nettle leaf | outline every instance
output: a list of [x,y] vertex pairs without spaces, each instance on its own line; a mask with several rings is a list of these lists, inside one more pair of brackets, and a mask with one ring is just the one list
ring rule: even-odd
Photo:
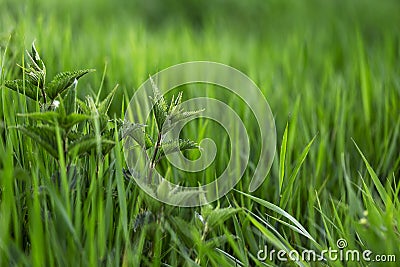
[[76,125],[77,124],[90,119],[92,117],[85,114],[72,113],[65,117],[60,119],[59,124],[60,126],[65,129],[69,129]]
[[58,122],[60,114],[58,112],[54,111],[48,111],[46,112],[38,112],[22,114],[18,114],[18,116],[24,117],[28,117],[30,119],[42,121],[48,123],[55,124]]
[[153,109],[154,115],[157,125],[158,130],[161,131],[161,130],[168,115],[168,107],[166,102],[163,96],[155,83],[151,77],[150,78],[151,83],[153,90],[154,97],[150,97],[153,103]]
[[68,149],[68,154],[71,156],[80,156],[86,153],[90,153],[94,148],[95,150],[99,141],[102,148],[102,149],[108,147],[109,145],[114,146],[115,142],[111,140],[108,140],[104,138],[98,138],[97,136],[93,135],[87,135],[75,140],[76,141],[70,143]]
[[152,147],[154,147],[154,145],[155,145],[153,140],[149,134],[145,133],[144,132],[145,136],[145,148],[146,150]]
[[162,145],[159,156],[160,158],[166,155],[179,151],[183,151],[191,149],[195,149],[199,148],[198,144],[195,142],[191,140],[187,139],[175,139],[177,140],[173,140],[165,142]]
[[104,155],[108,154],[115,145],[116,144],[114,140],[115,140],[114,136],[115,132],[115,129],[109,129],[111,130],[107,130],[102,133],[102,138],[106,140],[110,141],[112,142],[106,142],[102,143],[102,154]]
[[155,119],[156,121],[157,127],[159,131],[162,131],[162,128],[166,119],[168,115],[167,113],[162,107],[159,103],[160,102],[154,102],[153,110]]
[[[229,239],[226,235],[222,235],[220,236],[214,237],[210,239],[205,242],[205,246],[209,249],[213,249],[219,247],[220,247],[228,241]],[[237,239],[237,236],[233,235],[230,235],[230,238],[234,240]]]
[[83,69],[85,70],[70,71],[58,73],[48,85],[46,89],[46,93],[51,99],[55,99],[58,95],[62,93],[76,81],[80,78],[86,74],[95,71],[92,69]]
[[203,215],[209,227],[212,227],[218,224],[222,223],[230,218],[239,211],[240,211],[240,209],[232,208],[233,207],[229,207],[227,208],[217,208],[203,212],[202,216]]
[[39,126],[17,126],[16,128],[24,134],[29,137],[35,142],[42,146],[47,152],[55,158],[58,159],[58,155],[56,137],[56,128],[53,126],[45,125],[41,125]]
[[162,110],[166,112],[168,111],[168,107],[166,102],[165,99],[161,93],[161,92],[156,84],[152,78],[150,76],[150,79],[153,91],[154,97],[154,101],[158,103]]
[[67,133],[67,137],[70,142],[73,142],[83,137],[84,136],[81,132],[71,131]]
[[154,143],[150,135],[146,133],[143,129],[146,125],[141,124],[125,122],[122,127],[122,131],[121,138],[124,139],[127,137],[129,137],[135,140],[140,146],[145,148],[146,150],[152,147],[154,147]]
[[169,220],[177,231],[178,231],[189,240],[194,244],[199,243],[201,239],[201,235],[197,228],[190,222],[188,222],[181,218],[177,216],[170,216]]
[[176,99],[174,101],[174,97],[173,95],[170,103],[170,106],[168,111],[169,113],[173,113],[174,111],[181,103],[183,93],[181,92],[179,92]]
[[177,205],[190,202],[197,200],[201,197],[201,195],[205,193],[205,191],[196,190],[198,191],[191,190],[187,190],[189,191],[182,191],[174,193],[172,191],[169,195],[168,198],[171,203],[175,203]]
[[163,134],[167,133],[169,131],[175,127],[178,123],[188,119],[194,117],[198,114],[204,111],[204,109],[202,109],[194,111],[183,111],[183,109],[174,109],[172,113],[167,115],[167,117],[164,122],[162,129]]
[[18,116],[28,117],[30,119],[37,120],[54,125],[58,125],[62,128],[67,131],[75,125],[83,121],[90,119],[90,116],[83,114],[72,113],[72,114],[65,116],[63,116],[59,113],[55,111],[48,111],[46,112],[39,112],[23,114],[18,114]]
[[38,93],[38,87],[25,80],[25,83],[22,79],[18,79],[16,80],[8,81],[4,81],[4,86],[14,91],[19,93],[24,94],[28,97],[34,100],[35,100],[39,97],[40,99],[42,94]]

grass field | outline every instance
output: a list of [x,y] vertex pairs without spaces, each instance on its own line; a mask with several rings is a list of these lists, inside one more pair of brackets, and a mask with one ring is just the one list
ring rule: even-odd
[[[188,1],[184,5],[178,1],[64,1],[4,1],[0,3],[0,243],[0,266],[302,266],[398,266],[400,259],[400,33],[400,4],[396,1],[277,1],[214,1],[208,4],[198,1]],[[151,75],[169,66],[188,61],[214,61],[229,65],[245,73],[260,87],[270,106],[275,119],[277,136],[277,150],[271,170],[262,186],[250,195],[247,189],[260,153],[260,132],[248,107],[238,98],[228,92],[217,94],[213,86],[182,86],[184,100],[197,96],[215,97],[229,104],[245,123],[250,143],[250,161],[240,182],[224,197],[204,207],[182,208],[161,204],[148,197],[125,172],[126,166],[118,129],[111,121],[108,125],[113,146],[108,154],[99,153],[100,131],[89,123],[81,123],[73,129],[87,133],[94,132],[98,145],[80,157],[64,155],[60,135],[54,136],[56,157],[15,127],[19,125],[35,125],[30,118],[18,115],[41,110],[37,102],[4,86],[5,82],[26,76],[19,66],[28,60],[25,51],[34,42],[46,66],[48,78],[62,71],[91,68],[97,70],[80,79],[76,89],[78,98],[84,101],[87,95],[101,101],[119,83],[108,113],[110,119],[123,119],[126,107],[137,88]],[[229,140],[223,129],[213,122],[197,119],[183,128],[183,135],[198,142],[207,137],[214,139],[219,150],[213,163],[207,170],[192,175],[173,169],[165,160],[159,164],[158,171],[170,179],[185,176],[187,185],[205,184],[218,177],[228,163],[227,146],[242,146],[237,140]],[[358,261],[336,259],[325,254],[322,261],[293,260],[283,261],[278,254],[261,259],[260,249],[293,251],[315,250],[319,256],[322,250],[337,249],[341,238],[347,242],[342,252],[371,250],[370,261],[362,258]],[[198,150],[186,153],[189,158],[199,157]],[[154,120],[145,122],[154,131]]]

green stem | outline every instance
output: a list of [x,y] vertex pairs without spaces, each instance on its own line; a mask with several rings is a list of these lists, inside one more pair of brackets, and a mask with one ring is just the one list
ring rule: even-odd
[[152,176],[154,168],[155,168],[157,157],[158,152],[160,147],[161,147],[162,133],[160,132],[159,131],[157,141],[154,150],[150,164],[149,176],[148,177],[149,182],[153,181],[152,180]]

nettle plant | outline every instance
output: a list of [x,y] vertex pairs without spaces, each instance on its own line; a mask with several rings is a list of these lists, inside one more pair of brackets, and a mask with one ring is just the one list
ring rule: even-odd
[[[90,96],[87,96],[85,101],[78,99],[76,93],[76,87],[80,78],[94,70],[88,69],[64,72],[59,73],[49,82],[47,81],[45,64],[39,55],[33,43],[32,45],[31,52],[27,52],[27,59],[26,66],[21,66],[24,75],[23,79],[5,81],[4,85],[10,89],[25,95],[38,103],[40,110],[41,111],[17,115],[28,118],[28,123],[21,125],[17,125],[16,128],[42,147],[53,157],[59,161],[63,159],[69,167],[73,158],[79,157],[95,149],[104,155],[108,153],[115,144],[113,140],[114,130],[114,124],[110,123],[110,119],[107,114],[111,102],[117,88],[114,88],[111,92],[102,102],[98,103]],[[87,123],[88,128],[81,127]]]
[[[198,143],[189,139],[174,138],[176,139],[166,140],[167,133],[180,123],[192,118],[204,110],[186,111],[181,107],[182,97],[182,92],[179,92],[177,96],[172,96],[170,103],[166,100],[152,78],[150,76],[150,80],[154,94],[150,98],[153,105],[152,112],[156,126],[154,132],[150,132],[145,124],[125,122],[122,134],[123,138],[132,138],[140,148],[146,150],[147,163],[146,170],[141,170],[134,174],[148,181],[140,186],[145,187],[147,192],[151,191],[158,199],[165,200],[169,198],[175,198],[182,200],[193,196],[193,192],[179,192],[175,193],[173,189],[169,187],[168,183],[165,179],[162,181],[156,180],[155,170],[162,159],[172,153],[195,149],[199,149]],[[143,197],[151,210],[158,212],[164,207],[159,201],[149,197]],[[130,176],[129,172],[125,172],[126,176]]]
[[[182,213],[176,212],[181,210],[165,204],[153,198],[142,192],[142,197],[148,207],[138,214],[133,222],[132,228],[135,232],[140,229],[149,235],[140,235],[135,241],[138,246],[145,241],[146,245],[143,251],[150,259],[154,256],[155,242],[153,236],[160,232],[164,233],[164,237],[171,240],[167,244],[173,243],[178,244],[182,252],[193,258],[195,263],[199,264],[206,261],[205,256],[200,252],[205,249],[216,248],[229,240],[224,234],[216,235],[214,230],[241,210],[230,207],[226,208],[214,207],[209,204],[201,207],[200,212],[194,211],[192,219],[186,220],[182,218]],[[173,96],[169,103],[161,93],[154,80],[150,77],[154,96],[150,98],[153,105],[152,112],[156,126],[153,134],[148,131],[146,125],[137,123],[129,123],[124,125],[123,136],[132,138],[140,147],[148,152],[148,169],[143,172],[149,186],[146,191],[151,190],[158,199],[167,199],[184,200],[191,197],[200,197],[192,192],[175,192],[165,180],[156,182],[154,173],[160,161],[168,154],[183,151],[200,148],[196,141],[179,138],[165,141],[167,133],[179,124],[195,116],[204,110],[186,111],[181,106],[183,92],[179,92],[177,96]],[[173,239],[179,236],[179,242]],[[129,172],[124,173],[129,177]]]

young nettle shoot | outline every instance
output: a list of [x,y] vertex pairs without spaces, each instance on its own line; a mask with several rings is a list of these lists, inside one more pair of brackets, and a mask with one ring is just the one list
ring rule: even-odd
[[50,81],[46,81],[46,67],[37,50],[33,42],[31,49],[31,53],[27,51],[27,59],[26,66],[20,66],[24,73],[24,78],[4,82],[5,86],[10,89],[23,94],[32,99],[39,102],[41,109],[45,110],[49,109],[60,95],[64,95],[70,89],[75,87],[78,80],[86,74],[95,71],[92,69],[87,69],[63,72],[59,73]]
[[189,139],[182,139],[178,138],[173,140],[164,141],[166,134],[175,127],[178,123],[186,120],[192,118],[204,110],[204,109],[193,111],[186,111],[181,107],[182,96],[182,92],[179,92],[176,98],[173,95],[169,105],[160,91],[153,79],[150,76],[150,80],[153,91],[153,97],[150,97],[153,104],[153,112],[156,123],[158,133],[154,146],[149,167],[148,179],[152,181],[153,172],[157,164],[162,158],[168,154],[181,151],[200,148],[196,142]]
[[5,86],[10,89],[23,94],[28,97],[38,102],[40,107],[40,112],[26,113],[17,115],[28,118],[28,123],[16,126],[17,129],[30,138],[44,149],[53,157],[59,161],[62,157],[69,166],[72,159],[82,156],[95,150],[103,155],[107,154],[114,145],[114,141],[115,123],[109,123],[110,119],[107,114],[109,107],[117,88],[116,86],[107,97],[102,101],[95,101],[91,96],[87,96],[85,101],[78,99],[76,93],[77,84],[79,79],[86,74],[95,70],[88,69],[64,72],[58,73],[50,82],[46,82],[46,68],[45,64],[39,55],[34,44],[32,44],[31,52],[27,52],[27,58],[26,67],[21,67],[25,74],[23,79],[5,81]]

